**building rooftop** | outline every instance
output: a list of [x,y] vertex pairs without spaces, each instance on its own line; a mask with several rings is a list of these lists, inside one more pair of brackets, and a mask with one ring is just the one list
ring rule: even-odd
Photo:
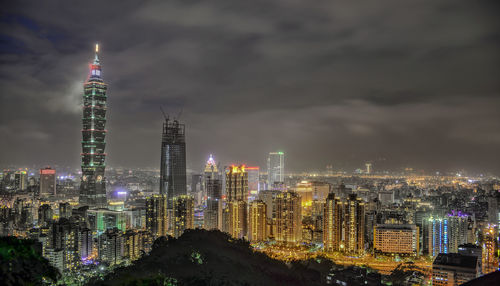
[[439,254],[436,258],[433,263],[433,266],[452,266],[465,268],[469,268],[473,269],[477,267],[477,262],[478,258],[475,256],[468,256],[456,253],[439,253]]
[[496,271],[480,277],[472,280],[461,285],[462,286],[489,286],[498,285],[498,281],[500,281],[500,271]]

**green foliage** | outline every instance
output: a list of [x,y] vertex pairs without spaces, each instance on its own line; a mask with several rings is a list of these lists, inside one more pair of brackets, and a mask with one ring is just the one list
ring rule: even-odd
[[255,252],[247,241],[230,238],[227,234],[217,231],[197,230],[187,230],[179,239],[162,238],[154,243],[154,247],[150,254],[143,257],[130,266],[118,269],[105,277],[104,281],[90,281],[91,285],[222,285],[321,285],[330,267],[329,259],[311,260],[287,265],[281,261],[275,260],[260,252]]
[[60,274],[56,268],[52,267],[46,259],[42,257],[40,252],[37,249],[37,243],[32,240],[23,240],[12,237],[0,237],[0,275],[3,285],[36,285],[47,284],[53,282],[55,283],[60,277]]

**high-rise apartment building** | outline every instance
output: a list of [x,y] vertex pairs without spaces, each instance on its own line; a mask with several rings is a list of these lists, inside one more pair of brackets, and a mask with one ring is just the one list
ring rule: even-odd
[[225,229],[233,238],[243,238],[247,236],[248,218],[247,206],[248,200],[248,173],[246,172],[245,165],[237,166],[232,165],[226,172],[226,201],[225,222],[226,226]]
[[300,197],[295,191],[286,191],[277,195],[275,200],[276,208],[276,231],[275,238],[277,242],[291,245],[300,243],[302,238],[301,201]]
[[160,186],[160,194],[163,194],[167,196],[167,205],[169,209],[172,209],[172,201],[175,196],[187,195],[186,168],[186,153],[185,130],[185,124],[180,124],[178,120],[171,120],[167,117],[163,125],[162,141],[161,146]]
[[354,194],[349,195],[345,200],[337,199],[332,192],[328,196],[325,203],[323,230],[323,240],[325,251],[340,251],[355,254],[360,254],[364,252],[365,232],[365,202]]
[[340,247],[341,238],[342,232],[342,222],[340,219],[339,210],[340,200],[336,198],[334,193],[330,193],[326,199],[324,210],[323,221],[323,242],[325,251],[338,251]]
[[28,180],[27,172],[24,170],[19,170],[15,172],[14,177],[14,186],[16,190],[26,190],[27,186]]
[[125,248],[124,238],[121,231],[116,230],[107,230],[106,232],[99,236],[98,243],[98,256],[100,261],[108,263],[111,266],[116,264],[120,264],[123,260],[124,254],[124,246]]
[[240,200],[236,200],[227,202],[224,212],[225,217],[224,221],[226,225],[224,229],[230,236],[237,239],[241,239],[247,236],[248,225],[248,221],[247,202]]
[[254,200],[256,201],[251,202],[249,208],[249,227],[248,236],[250,242],[258,242],[263,241],[267,239],[267,229],[266,210],[267,206],[263,201],[259,200]]
[[248,202],[248,174],[246,170],[246,165],[236,166],[232,165],[226,173],[226,201],[241,201]]
[[282,152],[270,152],[267,160],[268,174],[268,188],[270,188],[276,183],[283,183],[284,181],[284,153]]
[[96,50],[94,62],[90,66],[90,73],[84,85],[82,129],[82,151],[81,155],[82,161],[82,172],[79,201],[81,206],[100,207],[104,207],[107,205],[105,172],[105,145],[106,147],[105,137],[107,130],[105,129],[106,123],[107,98],[106,93],[107,87],[102,78],[100,61],[98,57],[98,47],[96,44]]
[[161,236],[166,236],[168,232],[168,227],[167,204],[167,199],[165,195],[154,195],[147,198],[146,201],[146,229],[151,232],[151,233],[155,239]]
[[344,210],[343,214],[344,222],[344,248],[346,252],[351,253],[356,253],[361,254],[364,250],[364,241],[365,219],[365,204],[362,199],[357,197],[354,193],[348,196],[348,197],[343,206]]
[[448,220],[448,233],[449,231],[448,251],[451,253],[458,253],[458,246],[470,242],[474,241],[468,241],[468,228],[469,224],[468,220],[468,216],[459,212],[454,212],[448,215],[446,219]]
[[500,262],[499,253],[500,255],[499,245],[500,239],[499,234],[499,230],[498,226],[493,224],[488,224],[483,230],[484,237],[483,238],[483,247],[482,245],[483,252],[482,256],[483,262],[482,260],[483,273],[486,274],[500,269]]
[[177,238],[183,234],[185,230],[189,229],[193,229],[194,225],[194,201],[193,197],[186,195],[182,195],[173,198],[173,220],[174,236]]
[[93,255],[93,245],[94,247],[93,235],[92,231],[88,228],[81,228],[79,232],[79,254],[81,259],[84,260],[90,259]]
[[40,170],[40,191],[39,193],[41,198],[45,197],[52,196],[56,195],[56,170],[53,169],[49,167]]
[[449,239],[449,228],[448,219],[444,218],[436,217],[430,217],[428,224],[428,247],[429,255],[436,257],[440,253],[449,253],[448,247]]
[[63,250],[63,270],[72,270],[79,266],[81,261],[80,259],[79,242],[79,227],[77,223],[70,222],[69,220],[63,218],[56,222],[52,222],[49,233],[49,241],[48,245],[50,249],[56,250],[61,249]]

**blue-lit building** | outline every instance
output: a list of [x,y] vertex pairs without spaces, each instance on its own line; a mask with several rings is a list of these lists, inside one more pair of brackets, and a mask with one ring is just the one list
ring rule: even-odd
[[448,235],[449,231],[448,226],[448,218],[435,218],[431,217],[428,224],[429,230],[429,254],[434,257],[441,253],[448,253],[448,245],[449,239]]

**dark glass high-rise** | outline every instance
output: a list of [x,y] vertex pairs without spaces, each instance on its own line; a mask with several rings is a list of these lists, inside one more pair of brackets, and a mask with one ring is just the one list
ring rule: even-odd
[[172,199],[177,196],[182,195],[187,195],[186,180],[186,154],[185,131],[185,125],[178,122],[178,120],[169,120],[167,117],[163,125],[163,129],[161,149],[160,194],[166,194],[168,201],[167,205],[169,209],[172,209]]
[[105,172],[105,136],[107,132],[105,128],[106,122],[106,107],[107,95],[106,97],[107,86],[102,79],[100,62],[98,56],[98,48],[96,45],[96,52],[94,61],[90,66],[90,72],[87,80],[84,84],[82,131],[82,151],[81,155],[82,161],[82,173],[79,202],[81,206],[98,207],[104,207],[107,205]]

